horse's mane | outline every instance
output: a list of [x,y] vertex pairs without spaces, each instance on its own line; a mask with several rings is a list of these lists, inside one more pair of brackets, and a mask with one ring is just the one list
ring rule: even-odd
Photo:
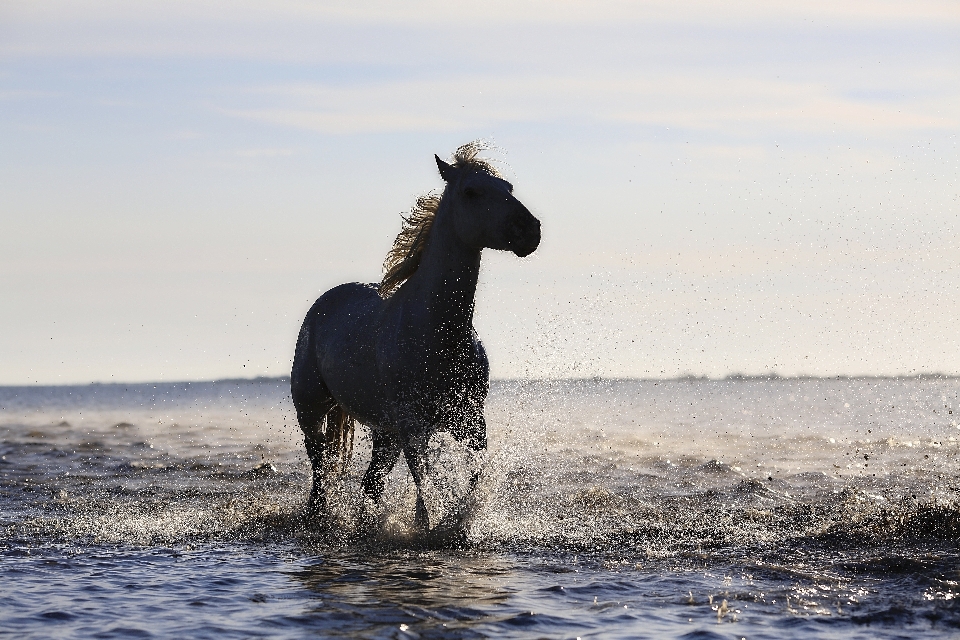
[[[441,203],[441,196],[432,192],[418,197],[415,205],[408,216],[403,217],[402,227],[383,263],[384,276],[378,288],[379,295],[384,298],[388,297],[417,271],[437,212]],[[480,152],[488,148],[484,142],[478,140],[462,145],[454,152],[452,165],[456,168],[481,171],[495,177],[500,177],[495,168],[486,160],[478,157]]]

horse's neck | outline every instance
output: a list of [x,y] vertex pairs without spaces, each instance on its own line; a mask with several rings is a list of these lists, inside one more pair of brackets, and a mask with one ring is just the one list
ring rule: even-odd
[[437,324],[437,329],[452,336],[459,334],[469,335],[472,330],[472,321],[480,264],[480,251],[464,245],[457,236],[453,227],[453,220],[441,209],[438,213],[418,269],[407,284],[412,285],[430,321]]

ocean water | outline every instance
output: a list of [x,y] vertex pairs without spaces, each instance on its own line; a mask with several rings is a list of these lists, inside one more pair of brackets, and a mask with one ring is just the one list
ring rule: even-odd
[[[432,442],[427,502],[432,522],[465,508],[464,537],[419,536],[411,529],[415,490],[403,463],[389,476],[384,508],[375,512],[359,498],[359,481],[369,455],[369,438],[360,427],[350,463],[329,473],[331,516],[323,525],[302,518],[310,475],[285,380],[0,388],[0,636],[22,638],[247,637],[788,638],[916,638],[960,636],[960,379],[927,377],[892,379],[595,380],[494,382],[487,407],[490,452],[478,460],[441,433]],[[484,470],[477,493],[465,496],[466,479],[478,465]],[[358,527],[361,512],[373,524]]]

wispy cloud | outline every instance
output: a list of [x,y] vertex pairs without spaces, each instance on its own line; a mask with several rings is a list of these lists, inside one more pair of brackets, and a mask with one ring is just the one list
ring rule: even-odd
[[324,134],[346,134],[424,131],[449,131],[465,128],[467,121],[458,121],[408,113],[368,110],[362,113],[357,113],[344,109],[333,110],[257,109],[235,110],[223,109],[223,113],[230,116],[272,124],[297,128]]
[[252,91],[255,101],[269,105],[250,108],[222,107],[223,112],[231,116],[325,133],[344,134],[395,131],[445,131],[518,122],[552,122],[569,118],[736,133],[751,128],[788,132],[873,131],[953,130],[960,127],[960,105],[940,97],[883,101],[845,97],[840,89],[819,84],[761,80],[750,78],[718,79],[707,74],[646,77],[631,74],[600,76],[494,76],[458,77],[444,80],[368,83],[348,87],[314,84],[263,87]]
[[436,55],[458,55],[457,47],[474,48],[469,35],[473,31],[496,28],[573,26],[578,28],[679,25],[718,28],[789,24],[820,28],[878,28],[928,25],[943,29],[960,23],[960,15],[955,0],[859,0],[839,2],[825,0],[739,1],[703,0],[650,0],[635,2],[624,0],[538,0],[461,3],[444,0],[416,0],[400,3],[384,0],[366,2],[282,0],[263,2],[251,0],[160,1],[122,2],[114,0],[7,0],[0,11],[4,24],[4,36],[0,41],[0,53],[15,55],[85,54],[90,55],[168,55],[267,56],[303,59],[336,59],[342,49],[354,56],[361,54],[349,39],[337,39],[336,32],[345,28],[377,28],[414,30],[447,29],[452,49],[436,49]]

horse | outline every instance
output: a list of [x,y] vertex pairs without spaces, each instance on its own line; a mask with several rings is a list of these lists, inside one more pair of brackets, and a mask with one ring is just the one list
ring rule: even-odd
[[[489,360],[472,323],[482,249],[509,251],[522,258],[536,251],[541,239],[540,222],[513,194],[513,188],[479,152],[486,147],[474,141],[456,149],[450,164],[434,156],[444,187],[441,195],[430,194],[419,197],[384,262],[384,277],[379,284],[350,283],[337,286],[321,295],[307,313],[298,336],[291,375],[291,393],[312,470],[312,486],[307,506],[307,515],[323,519],[328,514],[324,482],[330,464],[344,463],[351,450],[355,422],[368,427],[372,442],[372,457],[361,484],[364,494],[379,507],[387,476],[403,453],[417,490],[414,524],[419,531],[431,531],[422,489],[426,473],[425,452],[430,436],[443,429],[479,455],[488,447],[483,409],[489,385]],[[472,493],[478,480],[479,470],[468,483]]]

